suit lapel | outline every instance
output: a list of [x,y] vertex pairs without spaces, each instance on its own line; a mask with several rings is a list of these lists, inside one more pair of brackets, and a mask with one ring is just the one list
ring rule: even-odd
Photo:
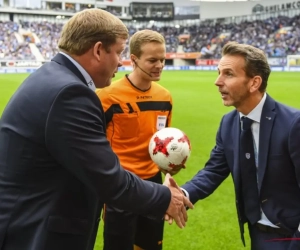
[[233,148],[233,152],[237,152],[238,153],[234,153],[234,160],[233,173],[235,186],[237,197],[239,197],[240,185],[240,173],[239,154],[239,147],[240,141],[239,143],[240,133],[240,119],[239,114],[236,110],[235,121],[232,126],[233,144],[234,142]]
[[276,115],[275,110],[275,102],[272,98],[267,95],[267,97],[264,105],[262,111],[260,122],[259,143],[259,152],[263,153],[259,153],[258,168],[258,186],[260,192],[267,164],[267,159],[269,150],[270,142],[270,138],[272,129]]
[[51,61],[55,61],[57,63],[66,67],[67,68],[77,76],[84,84],[88,86],[85,79],[81,73],[78,69],[67,57],[62,54],[58,53]]
[[[58,53],[51,61],[53,61],[57,63],[66,67],[67,68],[74,74],[87,86],[89,86],[88,85],[85,79],[81,73],[78,69],[67,57],[62,54]],[[104,132],[105,130],[106,132],[106,125],[104,112],[101,101],[99,99],[99,104],[101,111],[102,115],[103,114],[101,118],[103,121]]]

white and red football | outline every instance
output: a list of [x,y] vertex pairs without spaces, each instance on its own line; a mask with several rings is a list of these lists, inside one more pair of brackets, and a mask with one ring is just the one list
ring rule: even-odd
[[171,127],[167,127],[160,130],[155,133],[150,140],[149,145],[149,153],[152,160],[161,168],[165,170],[170,171],[175,167],[179,165],[184,165],[189,157],[191,152],[191,146],[190,141],[186,134],[179,129]]

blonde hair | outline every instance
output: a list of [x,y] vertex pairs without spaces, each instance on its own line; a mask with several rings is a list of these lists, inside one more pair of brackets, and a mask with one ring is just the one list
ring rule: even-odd
[[165,40],[163,36],[157,32],[152,30],[145,29],[137,32],[131,37],[129,46],[130,48],[130,53],[136,55],[134,56],[140,57],[142,53],[141,47],[145,44],[151,42],[155,42],[161,44],[165,44]]
[[99,9],[87,9],[77,13],[71,18],[68,21],[64,26],[62,30],[60,39],[58,45],[61,50],[68,52],[75,55],[81,55],[85,53],[97,42],[101,41],[106,51],[109,52],[109,47],[116,42],[117,38],[128,39],[128,29],[120,19],[106,11]]

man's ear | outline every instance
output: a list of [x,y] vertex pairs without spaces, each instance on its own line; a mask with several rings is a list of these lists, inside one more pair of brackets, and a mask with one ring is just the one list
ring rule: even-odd
[[257,76],[259,75],[255,76],[252,78],[252,81],[250,87],[250,92],[253,92],[259,90],[260,87],[262,83],[262,79],[261,76]]
[[96,58],[99,62],[100,61],[103,48],[103,46],[102,42],[98,41],[100,42],[95,43],[94,47],[93,48],[93,54]]
[[137,59],[135,55],[131,54],[130,57],[131,62],[134,64],[136,64],[136,61]]

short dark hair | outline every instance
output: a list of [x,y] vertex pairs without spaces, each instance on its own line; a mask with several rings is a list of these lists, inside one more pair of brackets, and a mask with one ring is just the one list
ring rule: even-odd
[[262,79],[262,83],[259,89],[259,91],[263,92],[266,90],[267,86],[268,79],[271,72],[271,70],[267,60],[267,58],[263,51],[253,46],[245,44],[240,44],[236,42],[229,42],[223,47],[222,52],[222,56],[229,55],[238,55],[242,56],[245,60],[245,72],[248,77],[253,77],[257,75],[259,75]]

